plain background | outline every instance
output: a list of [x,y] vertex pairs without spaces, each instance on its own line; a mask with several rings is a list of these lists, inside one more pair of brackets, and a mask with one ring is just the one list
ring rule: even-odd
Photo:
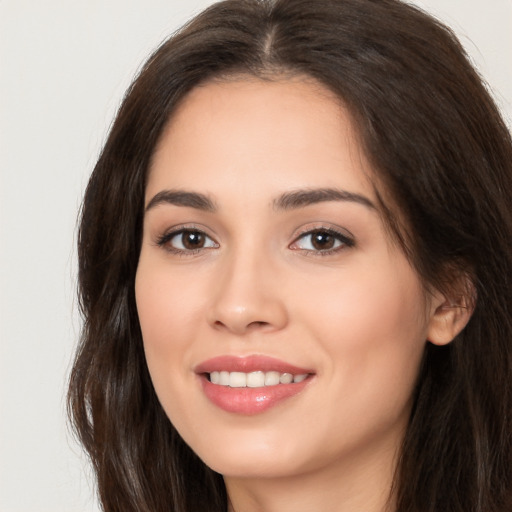
[[[85,457],[69,432],[65,417],[64,398],[67,378],[80,324],[76,309],[75,293],[76,259],[75,251],[76,219],[82,193],[117,107],[132,77],[151,50],[189,18],[211,2],[206,0],[25,0],[0,0],[0,423],[0,512],[95,512],[99,510],[94,494],[94,482]],[[481,73],[487,80],[510,126],[512,117],[512,0],[416,0],[418,4],[440,17],[456,31]]]

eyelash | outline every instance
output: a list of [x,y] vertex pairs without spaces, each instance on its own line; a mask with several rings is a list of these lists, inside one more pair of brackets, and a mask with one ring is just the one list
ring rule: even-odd
[[[306,230],[300,233],[289,246],[293,250],[300,250],[308,254],[322,256],[328,256],[338,252],[355,246],[355,242],[353,238],[334,229],[321,226]],[[163,234],[157,239],[156,244],[171,253],[181,256],[192,256],[206,249],[216,248],[220,245],[216,242],[202,230],[192,226],[183,226],[172,230]],[[336,241],[341,243],[336,247],[325,250],[321,250],[294,248],[292,246],[296,244],[302,239],[316,234],[324,234],[333,237]],[[180,249],[172,246],[169,242],[174,238],[185,233],[194,233],[205,237],[215,244],[214,246],[202,247],[195,249]]]

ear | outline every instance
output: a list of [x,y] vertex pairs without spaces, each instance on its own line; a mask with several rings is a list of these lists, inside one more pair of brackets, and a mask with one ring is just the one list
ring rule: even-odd
[[476,293],[473,285],[468,279],[464,279],[463,293],[445,294],[436,291],[432,297],[427,339],[433,344],[438,345],[447,345],[462,331],[469,321],[474,310],[476,299]]

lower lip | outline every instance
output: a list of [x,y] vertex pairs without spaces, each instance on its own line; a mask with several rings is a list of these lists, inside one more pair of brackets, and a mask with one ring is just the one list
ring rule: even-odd
[[215,405],[227,412],[248,415],[252,415],[264,412],[301,392],[309,384],[311,376],[299,383],[285,384],[280,384],[273,386],[268,386],[257,388],[231,388],[231,387],[213,384],[202,374],[200,378],[203,390],[208,399]]

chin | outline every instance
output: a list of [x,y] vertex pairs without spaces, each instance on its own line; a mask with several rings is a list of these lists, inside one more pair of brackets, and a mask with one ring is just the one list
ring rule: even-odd
[[294,474],[302,473],[305,470],[298,467],[291,461],[284,462],[278,453],[266,456],[261,454],[257,457],[244,458],[242,455],[235,458],[212,458],[211,462],[203,458],[203,460],[210,468],[226,477],[245,479],[268,479],[288,477]]
[[208,467],[225,476],[240,478],[279,478],[306,471],[314,466],[317,451],[304,442],[304,437],[296,433],[291,432],[280,425],[278,431],[257,432],[250,428],[242,432],[225,432],[217,436],[210,430],[209,436],[204,436],[200,439],[189,439],[189,445]]

